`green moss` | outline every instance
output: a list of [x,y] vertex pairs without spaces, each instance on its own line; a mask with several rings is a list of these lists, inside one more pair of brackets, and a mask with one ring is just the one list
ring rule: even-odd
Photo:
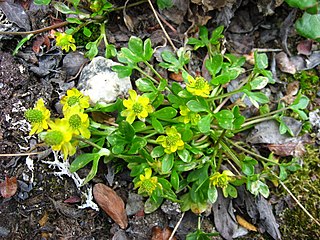
[[[85,46],[88,42],[92,42],[96,40],[100,35],[100,26],[97,24],[91,23],[86,26],[91,32],[92,33],[91,36],[85,36],[84,32],[83,34],[83,29],[81,29],[72,36],[74,37],[76,46]],[[74,25],[75,28],[78,25]]]
[[[319,220],[320,216],[319,205],[320,207],[320,152],[318,147],[307,146],[307,152],[304,158],[304,161],[302,169],[291,175],[285,183],[292,192],[299,200],[306,209],[310,212],[312,216]],[[283,236],[283,240],[300,239],[320,239],[320,227],[314,222],[311,219],[297,204],[293,209],[286,209],[283,213],[282,218],[283,222],[281,224],[280,229]]]
[[317,71],[313,69],[312,70],[304,71],[299,72],[294,75],[294,79],[300,82],[300,89],[301,89],[303,94],[307,95],[309,98],[313,99],[316,95],[317,91],[319,91],[319,82],[320,84],[319,78],[317,75]]

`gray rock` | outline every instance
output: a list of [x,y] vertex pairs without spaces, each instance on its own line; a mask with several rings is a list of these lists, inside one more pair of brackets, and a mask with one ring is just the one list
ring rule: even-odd
[[129,194],[126,206],[126,212],[128,216],[130,216],[134,215],[139,211],[144,209],[144,206],[143,197],[137,194],[130,192],[129,193]]
[[84,63],[88,62],[88,59],[84,57],[84,56],[81,52],[75,51],[76,52],[71,52],[66,55],[63,60],[63,64],[62,69],[64,69],[66,72],[68,77],[76,75]]
[[79,81],[78,88],[83,94],[89,96],[91,100],[91,104],[102,103],[110,103],[116,101],[117,98],[126,95],[129,89],[133,89],[129,77],[123,78],[119,78],[116,72],[112,71],[111,67],[119,64],[103,57],[95,57],[91,62],[91,63],[84,67],[81,73]]

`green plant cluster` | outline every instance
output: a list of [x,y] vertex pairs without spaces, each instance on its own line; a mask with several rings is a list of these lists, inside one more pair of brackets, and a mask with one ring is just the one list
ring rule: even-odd
[[320,1],[318,0],[285,0],[285,1],[289,6],[303,10],[304,12],[301,18],[298,19],[295,24],[295,27],[299,34],[307,38],[309,38],[315,40],[319,42],[320,40]]
[[[156,210],[165,199],[180,203],[182,212],[190,210],[197,214],[203,213],[217,198],[220,188],[224,197],[237,198],[237,186],[244,184],[254,196],[260,194],[268,198],[269,188],[265,181],[269,180],[275,183],[286,178],[288,172],[296,170],[299,166],[294,158],[289,162],[280,162],[272,154],[267,158],[256,153],[244,143],[234,138],[237,134],[250,128],[259,122],[272,119],[278,120],[280,133],[292,132],[282,119],[286,112],[294,112],[303,122],[308,119],[304,111],[309,102],[308,98],[300,93],[292,104],[287,106],[279,101],[278,108],[272,111],[265,110],[259,115],[246,119],[241,113],[245,107],[244,98],[248,98],[255,108],[269,103],[269,98],[262,91],[269,84],[275,83],[269,70],[267,54],[254,54],[255,66],[248,72],[243,68],[244,58],[221,52],[219,43],[223,37],[223,27],[219,27],[210,34],[205,27],[200,27],[199,39],[190,38],[188,44],[194,46],[194,50],[205,48],[209,54],[204,64],[211,76],[209,80],[191,74],[186,70],[193,53],[181,47],[176,53],[163,51],[159,67],[182,75],[185,84],[170,82],[162,76],[150,62],[154,53],[150,39],[143,40],[136,37],[131,37],[127,47],[121,48],[117,55],[118,61],[123,63],[112,68],[120,77],[131,76],[134,70],[143,76],[135,81],[137,90],[129,90],[129,98],[119,99],[113,104],[97,104],[85,110],[88,115],[90,112],[117,113],[115,123],[111,125],[102,124],[90,119],[90,140],[77,135],[77,141],[83,142],[82,146],[92,146],[92,152],[78,155],[71,164],[70,171],[75,172],[91,163],[91,170],[84,183],[90,181],[97,173],[99,161],[107,162],[125,160],[137,192],[146,197],[145,212],[150,213]],[[225,86],[240,76],[244,77],[237,89],[227,93]],[[207,236],[199,230],[190,235],[190,239]],[[242,94],[235,104],[230,104],[229,99],[234,94]],[[150,75],[144,68],[149,68]]]

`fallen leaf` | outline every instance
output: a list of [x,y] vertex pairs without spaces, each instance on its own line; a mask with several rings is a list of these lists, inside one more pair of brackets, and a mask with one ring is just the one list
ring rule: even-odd
[[304,40],[300,42],[297,46],[298,55],[299,54],[305,55],[307,56],[311,55],[312,45],[313,41],[311,40]]
[[123,201],[117,194],[114,190],[107,186],[101,183],[97,183],[93,188],[93,194],[94,198],[97,203],[115,222],[123,229],[127,228],[128,224],[128,221],[127,216],[125,210],[125,205]]
[[285,157],[286,156],[291,156],[300,157],[304,155],[305,151],[305,149],[303,143],[301,141],[295,142],[280,144],[269,144],[267,148],[275,154],[279,156]]
[[239,225],[247,229],[248,230],[257,232],[257,228],[253,225],[240,216],[238,215],[236,215],[236,218]]
[[77,203],[81,202],[81,198],[77,196],[72,196],[63,201],[65,203]]
[[182,73],[181,72],[179,73],[171,73],[169,74],[169,78],[175,81],[179,82],[183,82]]
[[276,59],[277,65],[281,71],[287,73],[294,74],[296,73],[296,69],[295,65],[291,62],[286,53],[282,52],[281,52],[276,55]]
[[[166,226],[163,230],[161,227],[157,226],[156,226],[152,228],[152,236],[151,240],[168,240],[170,237],[172,233],[172,232],[171,228],[167,227]],[[175,238],[174,236],[170,239],[175,240],[176,240],[176,236]]]
[[12,177],[10,178],[7,176],[6,176],[4,181],[0,183],[0,189],[1,195],[5,198],[9,198],[16,194],[17,188],[17,181],[16,177]]
[[43,35],[45,36],[37,36],[35,40],[33,42],[33,46],[32,48],[34,52],[38,54],[40,52],[40,48],[42,45],[46,46],[47,50],[51,49],[50,48],[50,41],[47,35]]
[[38,221],[39,225],[42,227],[46,224],[49,218],[48,214],[49,213],[45,212],[41,219]]

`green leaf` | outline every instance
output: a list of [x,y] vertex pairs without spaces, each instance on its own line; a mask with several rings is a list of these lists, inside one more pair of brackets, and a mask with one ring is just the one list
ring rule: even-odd
[[306,12],[305,12],[301,18],[296,21],[295,25],[296,29],[300,35],[304,36],[304,37],[316,40],[318,42],[320,42],[320,14],[310,14]]
[[164,91],[168,84],[168,81],[167,80],[162,78],[162,80],[161,78],[158,86],[158,91]]
[[314,7],[314,6],[319,5],[319,1],[317,0],[285,0],[290,7],[293,7],[298,8],[302,10],[306,10],[306,9]]
[[65,4],[61,2],[54,2],[53,5],[56,10],[64,14],[77,14],[77,12],[71,9]]
[[170,182],[172,186],[175,190],[178,190],[179,188],[179,177],[178,173],[174,170],[172,172],[171,171]]
[[19,50],[24,44],[25,43],[31,39],[34,34],[28,34],[27,36],[20,40],[13,52],[12,54],[15,55],[17,54]]
[[82,24],[81,20],[77,18],[66,18],[66,20],[70,23],[75,23],[80,25],[81,24]]
[[266,54],[264,53],[258,53],[255,51],[254,53],[255,67],[256,68],[260,70],[264,69],[268,67],[268,58]]
[[130,148],[127,152],[127,154],[137,154],[139,150],[146,146],[147,144],[147,140],[143,138],[139,137],[135,137],[132,141]]
[[144,43],[140,38],[133,36],[131,36],[128,43],[128,48],[130,49],[124,48],[122,48],[121,51],[124,55],[131,59],[135,62],[137,63],[143,61],[149,61],[152,56],[153,52],[153,50],[151,46],[151,42],[150,39],[146,39]]
[[303,95],[299,94],[294,101],[291,106],[288,107],[291,109],[297,110],[300,109],[306,109],[309,103],[309,98]]
[[105,58],[109,59],[110,58],[115,57],[117,55],[117,51],[115,45],[111,44],[107,44],[105,50]]
[[264,88],[269,82],[269,79],[267,77],[261,76],[259,76],[255,78],[250,82],[251,89],[254,90],[260,90]]
[[218,196],[218,192],[216,188],[217,187],[212,186],[208,188],[208,199],[210,202],[212,204],[216,202]]
[[98,165],[100,157],[98,158],[93,159],[93,162],[92,167],[86,178],[85,177],[83,184],[81,185],[85,185],[86,184],[95,177],[96,174],[98,169]]
[[85,56],[89,58],[91,60],[98,54],[98,50],[96,42],[88,42],[85,47],[86,47],[87,51],[88,50],[85,54]]
[[132,141],[135,135],[135,131],[131,124],[126,121],[122,121],[119,125],[118,130],[119,128],[119,131],[124,137],[128,142]]
[[142,92],[150,92],[155,91],[157,90],[153,83],[150,79],[146,78],[141,78],[137,80],[136,79],[135,83],[138,89]]
[[153,117],[151,117],[151,123],[153,128],[159,133],[164,133],[164,129],[161,123],[157,118]]
[[70,172],[73,173],[77,171],[82,168],[95,159],[99,159],[100,157],[101,156],[97,153],[85,153],[76,157],[76,159],[71,163],[70,168]]
[[254,175],[255,164],[256,165],[259,163],[256,160],[250,157],[245,157],[245,159],[244,160],[240,162],[241,166],[241,169],[242,171],[245,175],[250,176]]
[[265,104],[269,102],[269,99],[264,93],[260,92],[251,92],[246,89],[243,90],[243,91],[248,97],[252,103],[256,108],[259,108],[259,104],[257,103]]
[[163,10],[165,8],[169,8],[173,6],[173,4],[172,0],[157,0],[157,4],[159,8],[159,9]]
[[223,128],[224,129],[233,129],[233,125],[234,117],[233,112],[229,110],[221,110],[221,111],[217,113],[214,115],[217,120],[219,126]]
[[172,154],[166,154],[166,156],[165,154],[163,158],[162,156],[161,163],[161,170],[162,174],[166,174],[170,173],[171,170],[174,164],[174,155]]
[[152,103],[152,105],[155,109],[157,108],[163,103],[164,99],[164,95],[162,94],[158,94],[158,93],[157,91],[157,95],[155,99]]
[[165,107],[153,113],[152,116],[156,117],[156,118],[165,120],[174,118],[177,114],[177,110],[172,107]]
[[210,39],[210,43],[214,45],[219,44],[219,39],[223,38],[224,36],[222,34],[224,30],[224,26],[220,26],[218,27],[213,31]]
[[89,28],[85,27],[83,27],[83,33],[85,36],[89,38],[92,34],[91,30]]
[[162,146],[156,146],[151,152],[151,157],[154,158],[158,158],[164,155],[165,154],[164,149]]
[[236,198],[237,196],[237,189],[233,186],[230,184],[228,184],[226,190],[228,194],[228,196],[233,197],[231,198]]
[[210,131],[212,118],[210,115],[205,115],[207,116],[202,117],[198,123],[198,127],[200,132],[202,133],[206,133]]
[[162,197],[158,196],[154,197],[149,197],[145,203],[144,206],[144,212],[147,214],[154,212],[155,210],[159,208],[162,203],[163,199]]
[[186,105],[187,105],[187,106],[191,111],[196,112],[208,111],[208,110],[207,106],[203,106],[200,102],[193,100],[189,100],[191,101],[188,101]]
[[179,62],[179,60],[177,59],[175,54],[169,51],[163,51],[161,54],[161,56],[163,60],[163,62],[159,63],[159,67],[160,66],[169,70],[170,71],[177,73],[181,70],[183,70],[183,68],[184,64]]
[[121,78],[123,78],[131,76],[133,68],[129,66],[115,65],[116,66],[112,66],[112,70],[118,73],[118,77]]
[[192,160],[192,156],[190,154],[188,150],[184,149],[182,150],[178,150],[177,152],[179,157],[182,161],[186,162],[186,163],[191,161]]
[[34,4],[39,5],[49,5],[51,1],[52,0],[34,0]]
[[223,61],[223,57],[222,54],[217,54],[213,56],[205,61],[205,66],[209,72],[212,76],[213,78],[221,70]]

